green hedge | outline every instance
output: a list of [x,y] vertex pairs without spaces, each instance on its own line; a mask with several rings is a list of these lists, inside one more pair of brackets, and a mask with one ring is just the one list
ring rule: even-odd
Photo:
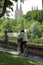
[[34,43],[39,44],[43,44],[43,39],[39,38],[34,38],[36,39],[29,39],[30,44],[31,43],[33,43],[36,44]]

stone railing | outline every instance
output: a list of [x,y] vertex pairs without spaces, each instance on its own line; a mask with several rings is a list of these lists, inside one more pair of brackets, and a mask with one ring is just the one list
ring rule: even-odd
[[43,45],[39,45],[35,44],[36,45],[32,44],[27,44],[28,53],[35,54],[36,55],[43,56]]
[[[36,45],[32,44],[27,44],[27,48],[28,54],[32,54],[36,55],[43,56],[43,45],[38,45],[34,44]],[[18,45],[17,41],[13,41],[9,40],[8,43],[4,43],[4,40],[0,40],[0,46],[6,48],[12,49],[16,51],[17,51]]]

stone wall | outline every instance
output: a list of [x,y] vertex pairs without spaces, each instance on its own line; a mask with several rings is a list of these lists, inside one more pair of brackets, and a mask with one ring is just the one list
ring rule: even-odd
[[[37,45],[31,44],[27,44],[27,48],[28,54],[33,54],[41,56],[43,56],[43,45],[39,45],[35,44]],[[17,51],[18,47],[18,45],[16,41],[15,42],[13,41],[8,41],[10,42],[5,44],[2,40],[2,43],[0,43],[0,46],[5,48],[14,49],[12,50]]]
[[41,56],[43,56],[43,45],[39,46],[41,45],[37,45],[31,44],[33,45],[28,44],[27,46],[28,52],[29,53]]

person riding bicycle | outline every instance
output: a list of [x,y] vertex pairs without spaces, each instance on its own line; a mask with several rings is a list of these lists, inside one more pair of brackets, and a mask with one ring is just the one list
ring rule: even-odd
[[28,39],[25,31],[23,30],[21,30],[20,35],[18,37],[18,43],[20,43],[20,49],[22,54],[24,51],[23,45],[25,48],[26,46],[27,41],[28,43]]

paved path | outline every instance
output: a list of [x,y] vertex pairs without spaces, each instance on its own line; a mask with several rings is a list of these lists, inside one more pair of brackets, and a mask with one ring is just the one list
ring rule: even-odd
[[[29,54],[28,57],[25,58],[27,58],[34,61],[43,62],[43,58],[41,57],[35,56],[31,54]],[[0,47],[0,51],[2,51],[7,52],[12,54],[19,55],[19,53],[20,52],[13,51],[13,50]],[[20,56],[26,57],[24,55],[24,54],[20,54]]]
[[0,51],[7,52],[13,54],[19,55],[19,52],[13,51],[12,49],[8,49],[0,47]]

